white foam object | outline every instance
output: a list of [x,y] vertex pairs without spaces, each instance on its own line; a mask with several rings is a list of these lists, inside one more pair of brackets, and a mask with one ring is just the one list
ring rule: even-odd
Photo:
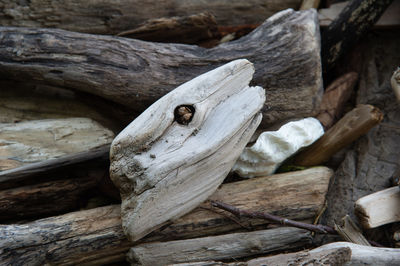
[[298,151],[298,150],[311,144],[321,137],[324,133],[324,129],[319,120],[310,117],[298,121],[290,122],[284,125],[277,131],[271,131],[263,132],[258,138],[255,144],[244,149],[232,170],[238,173],[240,176],[249,178],[253,177],[270,175],[274,173],[281,163]]

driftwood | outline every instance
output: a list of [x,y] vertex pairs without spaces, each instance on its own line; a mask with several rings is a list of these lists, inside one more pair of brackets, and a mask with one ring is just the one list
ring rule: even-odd
[[[16,225],[0,225],[0,261],[6,264],[42,264],[46,263],[62,265],[93,265],[104,264],[124,260],[126,251],[132,244],[127,241],[121,227],[120,205],[116,205],[87,210],[39,220],[32,223]],[[251,179],[222,185],[210,199],[227,202],[246,209],[267,210],[277,215],[284,215],[289,218],[299,220],[311,220],[322,206],[332,171],[324,167],[316,167],[307,170]],[[154,241],[190,238],[219,234],[242,228],[239,224],[222,215],[203,208],[209,208],[208,203],[177,220],[172,224],[153,233],[142,241]],[[261,224],[265,225],[266,221],[253,222],[253,225]]]
[[264,254],[273,252],[298,248],[312,243],[311,233],[305,230],[294,228],[275,228],[277,229],[263,230],[245,233],[236,233],[224,235],[173,241],[164,242],[146,243],[135,246],[131,248],[128,254],[128,259],[132,265],[165,265],[169,264],[207,260],[226,260],[237,259],[254,255]]
[[158,228],[172,218],[176,219],[194,209],[214,192],[223,181],[260,123],[262,117],[260,112],[265,100],[264,90],[260,87],[248,87],[254,72],[254,66],[248,61],[243,59],[231,62],[216,69],[199,76],[175,89],[157,101],[130,124],[113,140],[110,152],[110,176],[116,186],[120,189],[122,201],[122,226],[129,239],[135,241]]
[[359,228],[350,217],[351,216],[345,215],[347,216],[343,217],[339,224],[335,224],[335,229],[342,238],[347,241],[350,242],[361,245],[371,246],[367,239],[363,236],[362,232]]
[[400,101],[400,68],[398,68],[393,74],[391,78],[391,85],[394,93],[397,99]]
[[320,2],[320,0],[303,0],[301,6],[300,5],[300,10],[306,10],[312,8],[318,9]]
[[358,74],[354,72],[350,72],[340,77],[335,80],[328,86],[323,95],[319,113],[316,117],[319,120],[326,130],[330,128],[342,115],[345,103],[348,101],[352,93],[358,79]]
[[41,84],[87,92],[102,97],[130,108],[133,112],[140,113],[159,98],[174,88],[191,79],[223,64],[239,58],[246,58],[254,64],[256,70],[253,83],[266,89],[266,104],[263,109],[263,126],[290,118],[309,116],[316,114],[322,95],[322,88],[319,35],[319,27],[315,10],[298,11],[285,10],[268,19],[259,27],[251,33],[236,41],[223,44],[211,49],[206,49],[195,46],[172,44],[152,43],[129,39],[106,36],[90,35],[51,29],[1,28],[0,35],[0,79],[17,81],[26,80]]
[[355,204],[355,212],[361,224],[365,228],[373,228],[389,223],[400,221],[400,190],[398,186],[390,188],[362,197]]
[[197,44],[201,42],[220,38],[220,36],[214,16],[208,12],[189,16],[166,18],[152,19],[134,29],[121,32],[116,36],[126,37],[148,41],[159,42],[181,43],[192,44]]
[[380,17],[393,0],[351,0],[337,18],[325,29],[321,38],[322,43],[321,46],[322,55],[321,56],[322,64],[324,67],[324,74],[334,67],[340,57],[342,56],[357,43],[361,36],[365,35]]
[[77,153],[88,150],[111,143],[114,136],[113,132],[103,127],[91,119],[85,118],[67,118],[63,119],[56,119],[36,120],[17,123],[6,123],[0,124],[0,170],[7,170],[63,156],[69,154]]
[[376,107],[369,105],[359,105],[343,117],[318,140],[295,157],[295,164],[305,166],[309,166],[318,165],[328,160],[334,154],[361,136],[367,133],[370,129],[378,124],[383,118],[382,112]]
[[[345,266],[360,265],[398,265],[400,262],[399,250],[394,248],[383,248],[371,247],[345,242],[333,242],[308,251],[303,251],[294,253],[282,254],[266,257],[262,257],[239,263],[235,262],[231,263],[227,263],[206,261],[184,264],[193,266],[196,265],[223,266],[243,265],[247,266],[270,265],[278,266],[297,265],[341,265]],[[176,266],[182,264],[175,264]]]
[[48,28],[52,27],[81,32],[103,34],[115,34],[127,30],[135,28],[147,20],[152,19],[171,16],[186,16],[207,11],[212,13],[216,17],[218,25],[236,25],[257,23],[261,23],[268,17],[279,11],[289,8],[298,8],[302,0],[283,0],[279,1],[269,0],[265,1],[259,0],[246,1],[242,0],[236,1],[228,4],[222,0],[190,1],[186,0],[172,1],[163,1],[156,4],[145,0],[125,0],[114,2],[105,2],[102,0],[74,1],[64,0],[53,2],[50,6],[47,1],[42,0],[31,2],[22,2],[14,0],[0,0],[0,25],[9,26],[41,27]]

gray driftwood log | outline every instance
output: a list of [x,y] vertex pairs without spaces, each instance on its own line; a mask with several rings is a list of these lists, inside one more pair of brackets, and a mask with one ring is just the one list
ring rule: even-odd
[[[126,252],[132,244],[128,242],[122,230],[120,211],[120,205],[113,205],[42,219],[31,223],[10,225],[0,225],[0,261],[6,264],[42,265],[46,263],[61,265],[94,265],[105,264],[124,260]],[[325,167],[315,167],[307,170],[251,179],[222,185],[209,199],[222,201],[242,208],[263,211],[267,211],[276,215],[283,215],[291,219],[311,221],[323,206],[330,178],[333,174],[332,170]],[[147,242],[189,238],[226,233],[239,229],[244,230],[242,226],[217,212],[208,210],[211,205],[205,204],[177,220],[172,224],[155,232],[141,241]],[[267,221],[263,220],[255,220],[253,226],[262,225],[264,229]],[[240,221],[242,225],[249,226],[247,221]]]
[[251,33],[236,41],[225,43],[211,49],[207,49],[189,45],[153,43],[109,36],[90,35],[53,29],[37,29],[2,27],[0,31],[0,79],[31,82],[87,92],[126,106],[137,113],[141,112],[163,95],[183,83],[203,73],[236,59],[245,58],[254,63],[256,71],[252,83],[265,88],[267,101],[263,109],[263,126],[289,118],[309,116],[317,113],[322,94],[322,85],[320,55],[320,41],[318,19],[315,10],[298,11],[286,10],[276,14]]
[[149,19],[174,16],[185,16],[207,11],[212,13],[217,19],[219,25],[235,25],[261,23],[268,17],[283,9],[292,8],[298,8],[302,0],[283,0],[279,1],[269,0],[240,0],[232,2],[227,2],[223,0],[207,0],[203,1],[189,0],[174,0],[161,1],[156,4],[151,1],[141,0],[126,0],[116,1],[92,0],[85,1],[75,0],[64,0],[49,2],[45,0],[30,1],[0,0],[0,25],[9,26],[22,26],[31,27],[58,28],[81,32],[103,34],[115,34],[122,31],[132,29]]

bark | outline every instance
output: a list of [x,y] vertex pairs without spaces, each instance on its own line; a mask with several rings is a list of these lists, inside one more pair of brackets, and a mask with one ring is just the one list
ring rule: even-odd
[[320,103],[322,90],[319,38],[319,29],[315,10],[300,11],[286,10],[270,18],[254,31],[239,40],[208,49],[185,45],[152,43],[108,36],[89,35],[58,30],[44,29],[11,28],[3,27],[0,34],[0,79],[13,80],[31,80],[39,84],[43,84],[91,93],[126,106],[136,113],[141,112],[159,98],[179,85],[227,62],[244,57],[254,64],[256,70],[252,84],[265,87],[267,100],[263,110],[264,118],[262,124],[267,125],[290,118],[308,116],[315,114]]
[[[61,265],[95,265],[109,263],[124,260],[126,252],[131,244],[126,239],[121,227],[120,204],[71,213],[39,220],[31,223],[15,225],[0,225],[0,260],[6,264],[15,264],[34,265],[47,263]],[[248,209],[267,210],[275,214],[298,220],[306,220],[314,217],[323,204],[326,191],[332,171],[323,167],[319,167],[297,172],[293,172],[261,178],[256,178],[239,182],[224,184],[210,199],[222,201]],[[242,226],[228,218],[216,212],[205,209],[211,207],[208,203],[177,220],[172,224],[153,233],[142,240],[143,242],[191,238],[230,232],[242,228]],[[254,221],[253,226],[264,224],[264,229],[266,221]],[[242,225],[247,221],[240,221]]]
[[277,12],[289,8],[298,9],[302,0],[283,0],[279,1],[269,0],[265,1],[259,0],[227,2],[223,0],[213,0],[199,1],[193,0],[161,1],[156,4],[150,1],[140,0],[124,0],[118,1],[90,0],[86,1],[72,0],[62,0],[49,2],[45,0],[32,1],[0,0],[0,25],[9,26],[41,27],[48,28],[59,28],[73,31],[102,34],[114,34],[134,28],[150,19],[174,16],[186,16],[207,11],[215,16],[219,25],[237,25],[253,23],[260,23]]

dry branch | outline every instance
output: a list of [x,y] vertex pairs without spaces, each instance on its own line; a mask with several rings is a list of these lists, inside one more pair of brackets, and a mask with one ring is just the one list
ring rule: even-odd
[[[24,264],[38,264],[51,263],[61,265],[75,265],[80,264],[95,265],[123,260],[130,245],[126,239],[122,231],[119,205],[115,205],[77,212],[39,220],[32,223],[16,225],[0,225],[0,260],[5,263]],[[294,172],[247,180],[223,185],[210,199],[222,201],[248,209],[267,210],[276,215],[285,215],[289,218],[299,220],[311,219],[318,211],[322,207],[330,178],[334,172],[323,166],[302,171]],[[178,220],[172,224],[155,232],[142,241],[153,241],[190,238],[229,232],[242,227],[222,215],[202,208],[198,208]],[[261,220],[253,222],[253,225],[267,223]]]
[[267,20],[253,32],[238,40],[209,49],[186,45],[153,43],[109,36],[90,35],[51,29],[1,28],[0,35],[0,79],[16,81],[29,80],[41,84],[87,92],[126,106],[136,113],[140,113],[156,100],[177,86],[225,63],[240,58],[245,58],[254,64],[256,70],[252,84],[266,88],[266,104],[263,109],[264,118],[262,124],[266,125],[289,118],[308,116],[316,113],[322,96],[322,87],[318,20],[315,10],[298,11],[288,10],[279,13]]

